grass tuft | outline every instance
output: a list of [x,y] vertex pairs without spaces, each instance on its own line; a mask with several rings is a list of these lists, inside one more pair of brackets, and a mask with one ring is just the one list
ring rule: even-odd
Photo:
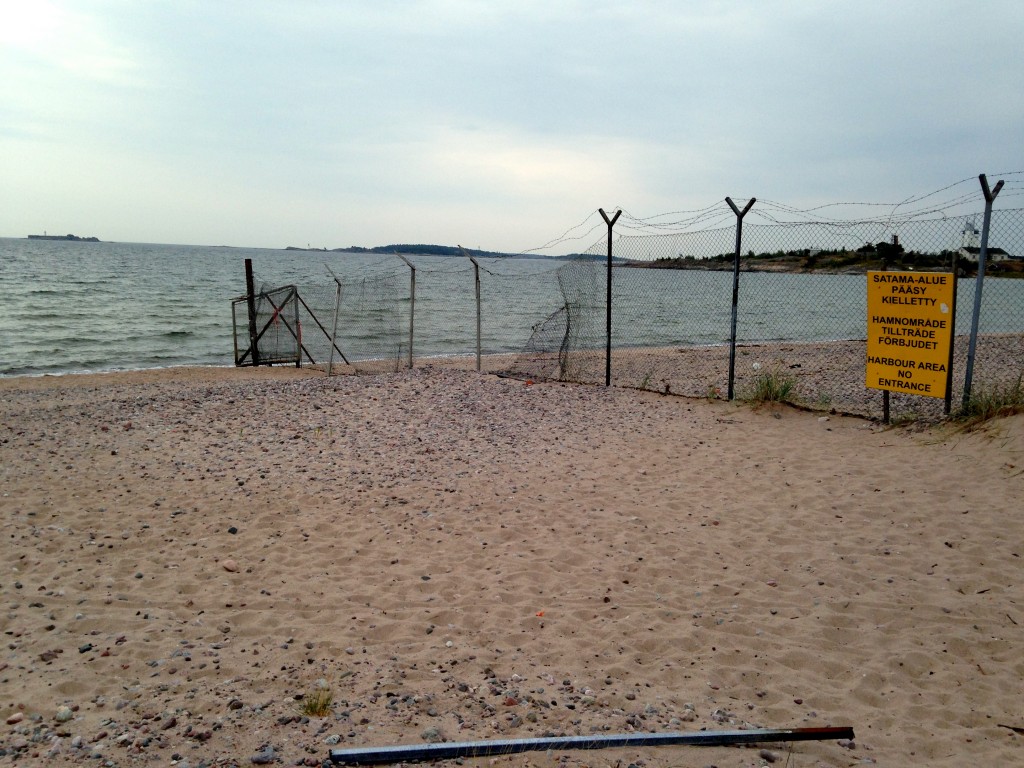
[[1009,416],[1024,412],[1024,373],[1012,385],[984,388],[973,391],[969,400],[961,410],[956,414],[955,419],[963,429],[969,430],[995,418]]
[[300,708],[300,712],[304,715],[310,717],[325,717],[330,713],[333,700],[333,694],[327,687],[318,687],[315,691],[303,697]]
[[794,375],[775,369],[769,369],[758,371],[744,399],[754,403],[784,402],[793,401],[796,382]]

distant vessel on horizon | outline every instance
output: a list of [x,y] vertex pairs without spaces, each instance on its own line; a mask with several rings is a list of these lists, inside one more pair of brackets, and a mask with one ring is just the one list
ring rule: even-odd
[[58,235],[49,235],[45,233],[41,235],[36,234],[34,235],[31,234],[27,236],[28,239],[32,239],[58,241],[95,242],[102,242],[96,237],[80,237],[74,234]]

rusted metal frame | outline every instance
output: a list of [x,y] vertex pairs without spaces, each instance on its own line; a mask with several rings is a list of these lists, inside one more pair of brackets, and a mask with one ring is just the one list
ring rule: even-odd
[[[285,326],[297,341],[300,353],[304,352],[311,363],[316,364],[315,360],[309,352],[301,342],[301,336],[293,329],[280,309],[267,294],[262,294],[275,310],[275,315],[283,322]],[[289,286],[293,292],[282,302],[282,306],[286,305],[289,299],[298,297],[297,288],[294,286]],[[257,341],[262,337],[275,318],[272,317],[260,332]]]
[[[331,340],[334,350],[336,350],[342,358],[346,364],[350,364],[343,352],[335,343],[331,335],[308,306],[302,298],[300,294],[296,293],[296,298],[306,310],[309,315],[327,338]],[[339,285],[339,292],[340,290],[340,283]]]
[[[237,325],[237,320],[236,305],[240,302],[236,301],[232,301],[231,306],[232,320],[233,344],[235,365],[238,366],[240,364],[239,357],[238,332]],[[248,355],[248,349],[246,353]]]

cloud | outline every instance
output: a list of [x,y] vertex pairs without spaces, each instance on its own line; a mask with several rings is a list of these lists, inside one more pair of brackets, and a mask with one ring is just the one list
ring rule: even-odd
[[[892,202],[989,169],[1017,167],[1024,98],[1016,83],[1024,4],[995,1],[983,5],[916,1],[822,6],[794,0],[689,4],[665,1],[480,3],[469,0],[396,0],[131,3],[120,0],[0,0],[0,151],[13,159],[1,184],[33,199],[98,216],[99,207],[33,179],[32,168],[50,167],[55,156],[116,182],[104,196],[113,222],[119,205],[163,211],[184,229],[175,240],[224,243],[232,231],[273,246],[308,238],[368,245],[401,239],[450,241],[470,230],[484,247],[517,249],[543,242],[601,206],[621,205],[637,216],[701,207],[728,195],[770,198],[798,205],[854,199]],[[26,229],[27,206],[4,208],[14,234]],[[239,228],[203,211],[221,208],[250,223]],[[151,239],[150,225],[140,219],[125,239]],[[161,178],[159,191],[134,180]]]

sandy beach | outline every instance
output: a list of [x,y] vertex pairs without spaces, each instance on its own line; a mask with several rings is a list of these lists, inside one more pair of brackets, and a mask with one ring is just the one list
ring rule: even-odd
[[[537,753],[463,761],[478,766],[787,766],[799,767],[1016,765],[1024,757],[1024,415],[963,435],[943,426],[893,430],[864,419],[599,387],[535,383],[432,366],[387,375],[327,377],[312,369],[188,369],[0,380],[0,627],[0,765],[183,766],[322,765],[332,748],[577,734],[852,725],[856,739],[734,748],[676,747]],[[328,689],[334,700],[325,717],[303,715],[303,700]]]

